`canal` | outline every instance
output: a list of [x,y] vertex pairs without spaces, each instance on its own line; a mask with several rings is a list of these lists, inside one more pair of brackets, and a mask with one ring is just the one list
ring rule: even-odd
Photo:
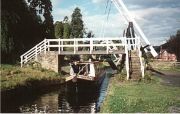
[[18,95],[8,99],[3,99],[2,97],[1,106],[1,112],[10,112],[8,113],[15,112],[15,113],[24,112],[22,113],[28,112],[39,113],[37,112],[56,113],[92,113],[99,112],[100,107],[105,97],[108,84],[112,71],[111,69],[107,69],[103,79],[100,84],[91,84],[86,82],[82,83],[77,83],[69,82],[64,84],[57,87],[51,87],[39,89],[23,93],[19,96]]

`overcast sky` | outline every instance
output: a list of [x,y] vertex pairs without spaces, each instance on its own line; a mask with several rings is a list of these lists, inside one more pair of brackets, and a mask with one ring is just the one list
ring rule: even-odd
[[[180,27],[180,0],[124,0],[125,5],[126,5],[133,16],[145,34],[148,38],[152,45],[158,45],[165,41],[169,38],[170,35],[176,34],[176,32]],[[107,19],[107,14],[105,14],[106,4],[107,4],[107,0],[52,0],[53,8],[53,13],[54,22],[57,21],[62,21],[64,17],[64,16],[68,16],[70,18],[73,11],[75,7],[79,7],[83,16],[84,23],[86,27],[88,30],[92,30],[96,37],[100,37],[104,32],[104,36],[107,37],[111,36],[114,37],[122,36],[123,30],[126,26],[123,18],[120,14],[112,2],[111,10],[110,12],[108,22]],[[105,28],[103,33],[102,27],[103,28]],[[104,24],[105,22],[104,27],[103,26],[103,22]]]

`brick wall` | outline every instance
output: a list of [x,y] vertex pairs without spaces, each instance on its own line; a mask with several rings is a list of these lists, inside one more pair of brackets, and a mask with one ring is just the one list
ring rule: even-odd
[[61,67],[60,66],[60,55],[58,55],[58,52],[52,51],[48,51],[50,52],[46,52],[46,54],[42,53],[39,55],[36,61],[40,63],[42,67],[43,68],[55,71],[55,72],[59,72]]

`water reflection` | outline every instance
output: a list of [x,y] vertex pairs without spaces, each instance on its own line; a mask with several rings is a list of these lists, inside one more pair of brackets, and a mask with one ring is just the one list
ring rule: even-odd
[[[88,87],[90,88],[85,88],[81,85],[78,86],[78,90],[77,92],[75,86],[69,85],[63,85],[65,86],[61,87],[60,91],[58,91],[50,93],[43,95],[33,102],[28,104],[23,104],[25,105],[20,106],[20,111],[23,112],[36,112],[34,113],[41,112],[50,112],[59,113],[57,112],[66,113],[72,113],[70,112],[77,113],[82,113],[87,112],[91,113],[95,112],[96,108],[96,102],[99,94],[98,93],[98,89],[93,87],[94,86],[90,86]],[[88,89],[88,91],[86,90]]]
[[[8,100],[7,101],[2,103],[6,104],[4,109],[2,112],[29,112],[36,113],[40,112],[53,113],[93,113],[98,112],[100,106],[106,94],[107,86],[109,81],[109,77],[105,75],[105,77],[102,82],[102,83],[97,84],[85,82],[72,83],[68,83],[59,87],[55,88],[48,89],[47,88],[45,92],[37,91],[32,91],[34,92],[28,95],[30,96],[15,97],[15,99]],[[22,98],[24,102],[19,102],[21,101]],[[10,104],[12,105],[7,105]]]

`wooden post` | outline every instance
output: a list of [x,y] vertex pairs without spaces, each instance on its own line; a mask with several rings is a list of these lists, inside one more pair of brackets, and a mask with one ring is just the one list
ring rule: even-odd
[[48,47],[48,51],[50,51],[50,46],[49,48],[50,44],[50,41],[48,39],[47,43],[48,43],[47,49]]
[[44,52],[46,55],[46,51],[47,45],[46,47],[47,40],[45,38],[44,42],[44,46],[45,50]]
[[63,51],[63,45],[64,45],[62,40],[61,43],[61,51]]
[[79,50],[78,45],[78,41],[75,41],[76,43],[75,42],[76,46],[76,51],[78,51]]
[[42,50],[41,45],[40,47],[40,53]]
[[36,44],[35,53],[35,58],[37,61],[37,46]]
[[27,63],[28,59],[27,61],[27,56],[25,56],[25,63]]
[[106,52],[108,55],[108,40],[106,40]]
[[61,44],[60,39],[59,37],[58,48],[58,52],[60,55],[60,49],[61,51],[60,46],[61,45],[60,42]]
[[21,68],[23,65],[23,56],[20,56],[21,60]]
[[75,38],[74,39],[74,55],[76,53],[76,49]]
[[[125,44],[125,48],[126,58],[126,70],[127,76],[127,80],[129,80],[129,61],[128,48],[128,42],[126,40]],[[127,38],[127,40],[128,40],[128,39]]]
[[92,54],[93,48],[93,41],[94,40],[90,39],[90,54]]

